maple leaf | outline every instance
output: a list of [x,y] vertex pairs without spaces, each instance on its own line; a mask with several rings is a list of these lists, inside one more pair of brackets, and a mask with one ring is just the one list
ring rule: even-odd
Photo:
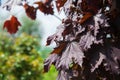
[[60,55],[56,54],[50,54],[50,55],[44,62],[44,72],[48,72],[48,70],[49,70],[51,65],[54,64],[55,64],[59,63]]
[[61,54],[66,47],[68,42],[60,42],[58,47],[54,48],[54,50],[50,53],[52,54],[53,53],[57,54]]
[[53,10],[52,5],[49,4],[48,6],[46,1],[46,3],[40,2],[35,2],[35,4],[38,4],[38,9],[45,14],[49,14],[53,15],[54,14]]
[[16,33],[18,31],[18,27],[22,25],[20,23],[15,16],[12,16],[10,20],[6,20],[4,23],[3,29],[6,28],[9,33],[12,34]]
[[[59,71],[58,75],[57,80],[72,80],[70,79],[75,80],[82,80],[80,78],[80,74],[78,72],[80,71],[78,69],[74,69],[70,68],[69,70],[59,70]],[[81,68],[77,66],[79,65],[74,66],[80,69]],[[79,77],[78,79],[76,78]]]
[[65,36],[71,33],[73,29],[73,25],[72,22],[74,22],[70,19],[68,19],[64,21],[65,28],[63,32],[62,31],[62,36]]
[[76,42],[72,42],[69,44],[68,45],[62,55],[60,59],[59,66],[58,64],[57,68],[61,68],[65,70],[69,69],[70,68],[70,64],[75,63],[76,64],[80,64],[78,65],[82,66],[84,55],[84,54],[80,48],[79,47],[78,43]]
[[119,54],[120,50],[118,47],[114,46],[110,46],[106,49],[105,50],[104,52],[107,53],[103,55],[105,55],[105,61],[104,65],[106,69],[106,70],[110,70],[112,73],[119,74],[120,76],[120,62],[119,64],[120,60],[120,52]]
[[[45,62],[45,67],[47,72],[52,63],[56,68],[59,71],[57,80],[92,80],[90,79],[96,80],[100,80],[98,79],[104,80],[108,79],[108,80],[112,79],[119,80],[120,70],[120,58],[119,51],[120,53],[119,38],[119,34],[115,36],[115,33],[120,31],[117,31],[113,34],[113,29],[118,26],[114,25],[113,22],[116,19],[112,20],[111,19],[112,28],[109,24],[108,22],[108,18],[113,19],[109,17],[110,13],[107,17],[103,12],[102,9],[109,6],[111,0],[63,0],[56,0],[56,6],[58,10],[58,12],[62,6],[67,18],[64,19],[62,25],[59,29],[58,32],[48,38],[47,43],[47,45],[51,44],[52,41],[56,41],[54,42],[58,43],[57,46],[50,55]],[[75,70],[74,66],[73,68],[74,64],[79,66],[81,70],[78,70],[78,66]],[[117,18],[117,22],[119,19],[118,14]],[[48,3],[49,5],[49,0],[46,0]],[[64,42],[68,42],[67,44]],[[120,28],[115,28],[118,29]],[[59,37],[58,39],[56,38]],[[72,76],[75,75],[77,76]]]
[[47,42],[46,46],[50,45],[52,41],[54,36],[51,36],[47,38]]
[[47,5],[50,5],[53,0],[45,0],[45,2],[43,2]]
[[90,12],[86,12],[84,16],[81,18],[79,22],[81,23],[79,24],[82,24],[87,21],[87,20],[93,16],[94,15]]
[[61,72],[60,70],[57,78],[57,80],[69,80],[69,78],[68,71],[61,70]]
[[[68,45],[66,50],[62,52],[64,53],[62,54],[50,54],[50,56],[45,60],[44,65],[44,71],[47,72],[49,72],[47,71],[51,68],[50,67],[52,64],[55,65],[55,66],[59,71],[58,79],[56,80],[61,80],[66,79],[70,77],[73,77],[78,76],[77,72],[78,74],[77,70],[70,68],[70,63],[71,65],[73,61],[74,63],[80,65],[78,66],[82,66],[82,64],[83,60],[82,60],[84,57],[83,52],[79,49],[78,44],[75,43],[77,42],[72,42],[74,43],[71,43]],[[78,52],[73,52],[76,51]],[[71,66],[74,67],[76,66]],[[61,69],[62,67],[62,71]]]
[[56,3],[57,10],[59,11],[61,7],[63,7],[67,0],[57,0]]
[[47,42],[46,46],[50,45],[53,41],[61,41],[62,39],[62,35],[63,29],[64,31],[63,25],[59,25],[57,28],[57,32],[56,33],[52,35],[47,38]]
[[[90,12],[94,14],[96,14],[98,12],[98,10],[100,10],[103,7],[104,4],[103,3],[104,1],[101,0],[82,0],[82,2],[80,4],[81,9],[83,12]],[[106,0],[105,1],[106,1]]]
[[24,5],[24,6],[26,14],[27,14],[27,16],[33,20],[37,19],[36,18],[36,13],[37,9],[32,6],[30,6],[27,4]]

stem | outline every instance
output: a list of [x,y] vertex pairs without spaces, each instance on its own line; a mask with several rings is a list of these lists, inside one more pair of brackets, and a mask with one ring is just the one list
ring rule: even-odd
[[62,21],[62,19],[56,15],[54,14],[53,16],[57,18],[58,20]]

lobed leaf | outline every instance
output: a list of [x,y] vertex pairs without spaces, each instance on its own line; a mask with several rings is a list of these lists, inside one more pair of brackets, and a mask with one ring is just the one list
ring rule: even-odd
[[59,61],[60,56],[57,54],[50,54],[50,55],[44,62],[44,72],[48,72],[50,68],[51,65],[57,63],[55,62]]
[[66,0],[57,0],[56,3],[57,10],[60,11],[60,8],[64,6],[64,4],[68,1]]
[[27,14],[27,16],[33,20],[37,19],[36,18],[36,13],[37,9],[32,6],[30,6],[27,4],[24,5],[24,6],[26,14]]
[[73,64],[74,63],[79,65],[82,66],[84,55],[84,54],[80,48],[79,47],[79,46],[77,42],[72,42],[68,44],[60,59],[59,66],[58,64],[57,68],[62,68],[60,69],[66,70],[70,68],[70,64]]
[[49,14],[53,15],[54,14],[52,5],[49,4],[48,6],[49,1],[45,3],[41,2],[35,2],[35,4],[38,4],[38,9],[45,14]]
[[54,48],[54,50],[50,53],[53,54],[61,54],[63,52],[66,47],[68,43],[69,42],[59,42],[59,43],[58,47]]
[[9,33],[12,34],[16,33],[18,31],[18,27],[21,26],[20,22],[18,20],[15,16],[12,16],[10,20],[6,20],[4,23],[3,29],[6,28]]

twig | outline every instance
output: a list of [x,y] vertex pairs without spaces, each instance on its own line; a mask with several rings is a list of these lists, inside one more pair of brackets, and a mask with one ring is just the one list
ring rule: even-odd
[[62,21],[62,19],[56,15],[54,14],[53,16],[57,18],[58,20]]

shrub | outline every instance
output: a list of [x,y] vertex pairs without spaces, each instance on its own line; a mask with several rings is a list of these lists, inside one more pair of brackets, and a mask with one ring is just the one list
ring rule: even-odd
[[40,47],[39,43],[35,37],[27,35],[28,34],[21,34],[20,37],[12,38],[7,35],[2,35],[4,34],[0,35],[1,39],[0,37],[0,62],[1,60],[0,65],[0,80],[40,80],[40,79],[42,80],[42,65],[43,67],[42,62],[42,58],[41,58],[37,49],[37,47]]

